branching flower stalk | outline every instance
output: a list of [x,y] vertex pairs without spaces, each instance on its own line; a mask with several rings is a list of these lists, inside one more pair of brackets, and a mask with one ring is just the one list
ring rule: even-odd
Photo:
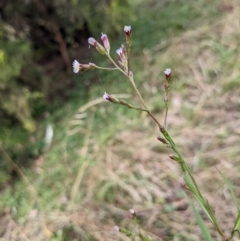
[[[213,211],[208,202],[203,196],[196,182],[192,171],[184,159],[166,128],[168,111],[168,92],[170,87],[171,81],[171,69],[166,69],[164,72],[166,80],[164,87],[165,96],[164,97],[165,107],[166,107],[164,119],[164,125],[160,124],[156,117],[155,117],[147,107],[144,100],[141,95],[134,81],[133,73],[130,69],[130,52],[132,41],[132,33],[131,26],[125,26],[124,29],[126,39],[127,49],[123,45],[116,51],[120,58],[117,64],[110,55],[110,44],[108,38],[106,34],[102,34],[103,46],[93,38],[89,38],[88,43],[96,48],[98,52],[106,56],[115,67],[116,68],[104,68],[96,65],[92,63],[86,64],[80,64],[75,60],[73,63],[73,70],[75,74],[82,71],[94,69],[94,68],[108,70],[117,70],[121,72],[128,80],[132,86],[138,97],[143,108],[134,106],[130,104],[125,101],[118,99],[110,95],[105,92],[103,96],[104,99],[113,103],[122,105],[127,107],[133,109],[140,111],[145,111],[153,120],[157,125],[163,137],[158,137],[158,140],[164,144],[169,146],[173,151],[176,155],[169,155],[170,158],[178,163],[180,166],[185,178],[186,189],[192,192],[198,203],[204,211],[207,216],[211,222],[216,231],[217,231],[224,241],[230,241],[233,235],[227,239],[222,229],[219,225]],[[118,228],[118,232],[120,230],[127,235],[131,235],[136,236],[132,232],[126,229],[122,228]]]

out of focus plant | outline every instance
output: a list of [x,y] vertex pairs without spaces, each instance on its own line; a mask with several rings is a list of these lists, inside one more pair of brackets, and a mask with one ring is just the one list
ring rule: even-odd
[[[212,207],[199,188],[193,172],[182,155],[177,145],[174,141],[167,129],[168,103],[168,95],[170,87],[172,83],[172,70],[169,68],[164,71],[165,76],[164,93],[165,111],[164,122],[161,124],[148,107],[135,83],[133,72],[131,71],[130,58],[132,43],[132,31],[131,26],[125,26],[124,29],[126,41],[116,52],[119,57],[118,63],[111,57],[110,50],[111,49],[109,40],[106,34],[102,34],[101,38],[103,45],[93,38],[91,36],[88,40],[89,45],[91,45],[101,54],[107,57],[113,65],[113,68],[107,68],[99,66],[93,63],[85,64],[79,63],[76,59],[73,63],[73,72],[76,73],[85,71],[97,68],[97,69],[108,70],[118,70],[129,82],[137,96],[141,105],[142,106],[135,106],[123,100],[117,98],[105,92],[103,98],[111,103],[121,105],[128,108],[140,111],[146,112],[148,115],[154,122],[157,126],[161,135],[157,137],[160,142],[169,148],[170,148],[173,154],[169,154],[169,158],[177,163],[183,172],[185,182],[181,183],[182,189],[191,194],[195,199],[217,233],[219,234],[223,241],[230,241],[233,237],[235,232],[239,232],[240,218],[240,214],[236,215],[236,220],[232,227],[230,236],[226,235],[224,230],[219,223]],[[208,241],[212,241],[213,239],[209,231],[206,227],[202,218],[195,207],[192,201],[186,196],[193,210],[199,225],[202,231],[204,239]],[[140,229],[138,226],[138,233],[133,232],[125,227],[119,227],[117,226],[113,229],[117,232],[121,232],[130,238],[138,237],[142,240],[153,240],[149,237],[142,234]],[[137,214],[133,209],[129,209],[134,222],[138,225]]]
[[[51,1],[47,0],[39,1],[38,0],[28,1],[17,0],[15,1],[0,1],[0,8],[0,120],[1,124],[0,129],[0,143],[13,160],[22,164],[27,162],[30,156],[37,156],[41,151],[42,144],[37,140],[35,131],[38,129],[38,123],[44,118],[46,113],[51,112],[56,109],[66,101],[70,94],[70,90],[75,85],[75,81],[69,81],[68,73],[71,68],[71,49],[77,47],[81,41],[90,33],[99,33],[99,29],[106,31],[112,30],[113,35],[119,32],[121,26],[126,19],[132,18],[129,7],[128,0],[102,0],[98,1],[92,0],[87,1],[83,0],[55,0]],[[1,162],[0,167],[7,175],[12,171],[6,162]],[[67,81],[60,81],[65,78]],[[0,178],[2,181],[6,178]]]

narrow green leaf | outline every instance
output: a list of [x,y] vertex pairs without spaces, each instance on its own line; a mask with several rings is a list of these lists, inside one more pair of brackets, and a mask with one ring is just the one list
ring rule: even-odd
[[229,190],[233,201],[238,210],[240,210],[240,209],[236,196],[234,192],[233,187],[232,185],[223,173],[217,168],[218,171],[221,175],[224,180],[224,181],[227,186]]
[[194,195],[194,196],[198,203],[201,208],[212,223],[214,226],[214,221],[211,215],[210,215],[208,210],[207,209],[206,205],[206,201],[202,199],[199,195],[198,191],[197,190],[188,173],[186,173],[185,176],[185,181],[187,185]]
[[187,195],[185,192],[184,194],[189,203],[192,208],[196,218],[196,220],[200,227],[204,238],[207,241],[213,241],[213,239],[208,229],[205,225],[203,220],[201,216],[195,207],[193,203]]
[[235,222],[234,226],[231,233],[232,233],[232,237],[234,234],[234,232],[238,231],[238,232],[240,236],[240,212],[239,210],[238,215]]
[[197,190],[188,173],[186,171],[185,176],[185,181],[189,189],[196,195],[197,194]]

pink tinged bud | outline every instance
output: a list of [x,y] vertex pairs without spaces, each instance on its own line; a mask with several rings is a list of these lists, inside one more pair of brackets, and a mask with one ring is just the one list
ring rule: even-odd
[[89,44],[94,46],[98,52],[102,54],[106,54],[106,51],[104,47],[93,38],[91,36],[89,39],[88,37],[88,42]]
[[120,46],[119,50],[118,48],[116,52],[119,56],[121,61],[121,65],[123,66],[126,71],[127,69],[127,62],[126,51],[123,45],[121,48]]
[[74,60],[73,64],[72,62],[73,71],[74,73],[78,73],[80,69],[80,65],[78,61],[76,60]]
[[88,43],[91,45],[95,46],[96,48],[97,42],[94,38],[90,37],[89,39],[88,37]]
[[102,33],[101,40],[102,38],[103,44],[104,46],[107,51],[108,55],[110,51],[110,45],[107,35]]
[[171,70],[172,69],[168,68],[164,71],[164,73],[167,79],[168,78],[169,78],[171,74]]
[[124,26],[124,30],[125,34],[130,36],[131,32],[131,26]]

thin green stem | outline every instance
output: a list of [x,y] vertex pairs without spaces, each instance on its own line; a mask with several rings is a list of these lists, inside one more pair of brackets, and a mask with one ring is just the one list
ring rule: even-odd
[[113,60],[109,54],[107,54],[107,56],[109,59],[118,70],[127,77],[128,77],[128,74],[119,67],[114,60]]
[[164,123],[164,127],[166,127],[167,122],[168,108],[168,101],[165,101],[165,110]]
[[109,68],[101,67],[96,65],[94,66],[98,69],[105,70],[110,70],[108,71],[114,70],[118,70],[118,68]]
[[146,105],[141,95],[134,82],[129,76],[129,74],[128,74],[119,67],[116,63],[111,57],[109,54],[107,56],[117,69],[128,78],[133,87],[137,94],[142,104],[145,109],[149,109],[146,106]]

